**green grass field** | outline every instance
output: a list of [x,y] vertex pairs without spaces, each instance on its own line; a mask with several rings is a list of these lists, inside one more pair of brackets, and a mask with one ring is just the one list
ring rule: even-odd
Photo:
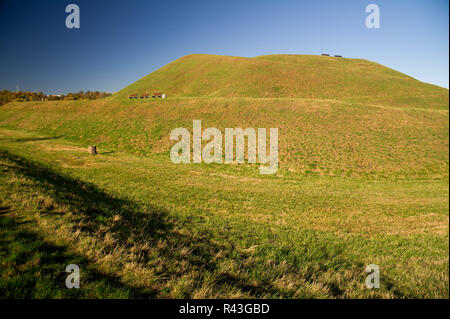
[[[0,108],[0,234],[1,241],[0,297],[165,298],[449,298],[449,121],[448,90],[420,82],[400,73],[369,61],[310,56],[268,56],[248,58],[195,55],[179,59],[104,100],[8,103]],[[192,129],[193,119],[201,119],[203,128],[250,127],[278,127],[280,167],[275,175],[264,176],[258,173],[259,165],[173,164],[169,158],[171,130],[177,127]],[[65,264],[76,263],[81,267],[81,289],[65,289]],[[381,289],[366,289],[365,265],[377,264],[381,271]],[[128,100],[128,94],[161,92],[168,93],[169,99]],[[99,155],[87,154],[87,145],[98,145]]]

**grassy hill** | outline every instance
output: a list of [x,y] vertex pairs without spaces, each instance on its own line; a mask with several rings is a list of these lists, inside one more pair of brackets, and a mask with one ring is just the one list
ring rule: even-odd
[[[203,127],[217,127],[223,131],[225,127],[278,127],[280,131],[280,166],[284,171],[327,175],[422,176],[431,174],[448,176],[448,90],[418,81],[399,72],[366,60],[302,55],[273,55],[250,58],[204,55],[190,55],[179,59],[150,74],[104,100],[94,101],[72,101],[37,103],[10,103],[1,109],[0,124],[40,131],[46,134],[61,135],[71,139],[96,144],[100,147],[145,154],[152,153],[168,154],[172,144],[169,138],[170,131],[176,127],[191,128],[193,119],[203,119]],[[156,91],[166,92],[170,98],[163,100],[146,99],[128,100],[130,94],[152,93]]]
[[190,55],[181,58],[148,75],[115,94],[115,97],[120,99],[135,93],[167,92],[170,97],[241,97],[264,98],[302,98],[368,101],[378,103],[385,101],[394,106],[401,106],[448,109],[448,90],[435,86],[423,83],[401,73],[370,61],[359,59],[352,59],[305,55],[271,55],[252,58],[206,55]]
[[[74,297],[92,296],[199,297],[341,298],[350,297],[423,298],[449,298],[449,232],[449,115],[448,90],[424,83],[393,70],[365,60],[297,55],[276,55],[248,58],[201,55],[190,55],[171,63],[105,99],[92,101],[13,102],[0,107],[0,220],[4,226],[0,233],[5,242],[16,242],[13,253],[6,254],[0,265],[0,294],[5,295],[14,287],[17,296],[67,296],[68,292],[51,285],[59,276],[52,273],[64,259],[74,258],[90,268],[85,291],[73,292]],[[172,164],[168,154],[172,143],[168,136],[176,126],[191,129],[193,119],[202,120],[202,127],[217,127],[223,132],[225,127],[279,127],[279,173],[269,176],[258,175],[258,165],[240,165]],[[57,243],[64,258],[46,268],[50,274],[38,271],[47,259],[30,252],[25,239],[35,237],[46,244],[41,247],[44,255],[48,243]],[[380,265],[382,286],[379,290],[366,290],[364,266],[373,263]],[[169,99],[128,99],[128,94],[157,92],[168,93]],[[21,274],[10,265],[22,264],[28,275],[26,292],[21,292]],[[99,154],[91,157],[86,151],[89,144],[98,145]],[[36,287],[34,277],[43,277]]]

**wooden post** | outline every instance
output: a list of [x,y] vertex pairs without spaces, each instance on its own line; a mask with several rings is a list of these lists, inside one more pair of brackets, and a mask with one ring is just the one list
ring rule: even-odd
[[96,146],[89,146],[88,148],[88,152],[93,155],[96,155],[97,153],[97,151]]

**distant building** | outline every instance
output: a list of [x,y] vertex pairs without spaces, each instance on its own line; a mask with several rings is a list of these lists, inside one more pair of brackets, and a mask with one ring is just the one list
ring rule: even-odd
[[158,92],[154,93],[153,92],[152,98],[161,98],[162,97],[162,93]]
[[142,99],[145,98],[149,98],[149,94],[147,93],[143,94],[139,97]]
[[338,58],[342,58],[342,56],[340,55],[335,55],[334,57]]
[[137,94],[131,94],[129,97],[129,99],[137,99]]
[[331,56],[329,54],[323,53],[320,55],[325,56]]

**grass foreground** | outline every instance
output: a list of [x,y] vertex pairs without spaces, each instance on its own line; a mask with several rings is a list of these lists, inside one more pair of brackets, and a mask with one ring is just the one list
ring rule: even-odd
[[[236,298],[449,298],[448,179],[382,179],[312,176],[261,176],[245,166],[174,165],[164,155],[145,156],[102,150],[98,156],[88,155],[80,144],[58,137],[2,128],[0,144],[1,243],[0,294],[4,297],[77,297]],[[81,289],[75,291],[65,288],[65,264],[78,263],[81,269]],[[369,264],[378,264],[381,271],[381,289],[365,288],[365,267]]]

